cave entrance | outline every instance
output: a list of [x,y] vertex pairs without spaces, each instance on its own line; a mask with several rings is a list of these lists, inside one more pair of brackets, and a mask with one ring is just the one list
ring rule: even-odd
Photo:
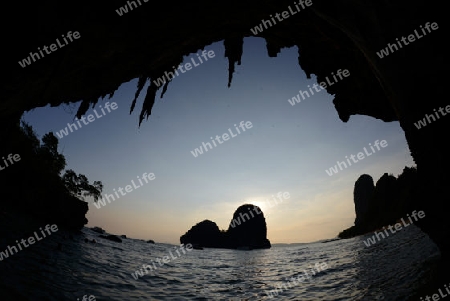
[[[167,70],[175,75],[163,99],[158,92],[151,116],[138,127],[138,109],[129,115],[130,102],[134,97],[138,80],[124,83],[111,99],[100,100],[95,107],[88,110],[85,121],[75,121],[76,105],[40,108],[24,114],[22,119],[32,125],[40,136],[49,131],[59,135],[59,149],[67,158],[69,168],[86,175],[90,180],[101,180],[104,185],[103,193],[113,194],[133,181],[139,186],[99,210],[90,201],[87,226],[100,226],[112,233],[125,233],[129,236],[177,244],[180,236],[194,224],[204,219],[212,219],[223,229],[228,228],[234,209],[245,203],[252,203],[260,207],[266,216],[268,236],[272,243],[308,242],[335,237],[338,232],[352,225],[355,218],[353,199],[353,185],[361,174],[368,173],[376,180],[385,173],[400,174],[404,167],[413,165],[403,132],[397,122],[384,122],[371,117],[355,115],[346,124],[340,120],[332,102],[334,97],[320,88],[314,75],[309,80],[297,64],[299,50],[295,47],[285,48],[274,58],[268,58],[264,40],[259,38],[245,38],[242,65],[237,65],[231,86],[227,88],[228,64],[222,42],[212,44],[184,58],[181,71]],[[347,78],[337,71],[328,78],[328,84],[338,85]],[[144,174],[154,173],[156,179],[144,185],[137,184]],[[349,161],[352,154],[356,156],[365,149],[371,154],[357,161]],[[375,149],[375,141],[387,141],[387,147]],[[288,193],[290,197],[275,203],[278,194]],[[136,109],[142,104],[143,95],[137,99]]]

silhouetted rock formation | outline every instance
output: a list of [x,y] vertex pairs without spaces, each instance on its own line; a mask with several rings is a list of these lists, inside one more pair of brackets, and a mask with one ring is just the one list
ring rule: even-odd
[[209,220],[205,220],[198,223],[194,226],[185,234],[180,238],[180,242],[183,244],[191,243],[193,245],[200,245],[200,246],[213,248],[224,247],[224,237],[218,227],[215,223]]
[[102,234],[104,234],[106,231],[100,227],[95,226],[95,227],[92,228],[92,231]]
[[355,226],[360,226],[365,217],[368,212],[370,204],[370,201],[373,195],[375,187],[372,177],[370,175],[364,174],[359,177],[355,184],[354,191],[354,200],[356,217],[355,222]]
[[184,244],[190,243],[195,246],[214,248],[249,249],[271,248],[270,241],[266,238],[267,230],[265,219],[263,214],[259,207],[250,204],[246,204],[239,207],[235,212],[232,220],[227,231],[220,231],[218,226],[213,222],[209,220],[205,220],[192,227],[187,233],[180,237],[180,242]]
[[122,243],[122,239],[120,238],[116,235],[99,235],[99,237],[110,240],[116,242]]
[[412,197],[414,193],[415,187],[417,187],[418,181],[416,168],[412,167],[405,167],[402,173],[396,178],[392,175],[385,174],[379,179],[374,188],[372,177],[368,175],[361,175],[355,183],[354,194],[355,210],[356,214],[355,225],[339,233],[339,238],[348,238],[370,232],[385,226],[394,224],[397,220],[404,217],[413,210],[421,210],[420,205],[412,202]]
[[[235,212],[226,233],[230,247],[235,248],[248,247],[252,249],[267,248],[271,247],[270,241],[267,238],[267,228],[265,219],[263,214],[259,207],[249,204],[243,204]],[[235,221],[240,221],[240,224],[239,224]]]

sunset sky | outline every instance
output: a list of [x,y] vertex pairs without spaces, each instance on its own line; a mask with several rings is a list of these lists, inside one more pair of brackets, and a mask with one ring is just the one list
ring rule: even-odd
[[[151,117],[138,128],[138,118],[146,89],[141,94],[134,112],[129,115],[130,105],[135,93],[137,80],[123,84],[111,99],[100,100],[96,108],[108,102],[117,102],[117,108],[59,140],[59,151],[65,155],[69,168],[87,176],[91,182],[98,179],[104,183],[104,193],[112,194],[114,189],[123,188],[145,173],[154,173],[155,179],[98,210],[89,199],[88,226],[100,226],[110,233],[174,244],[179,244],[179,237],[197,223],[205,219],[215,221],[220,229],[227,229],[234,211],[245,202],[260,206],[266,218],[269,240],[273,243],[309,242],[334,237],[342,230],[352,225],[355,217],[353,199],[353,186],[359,175],[366,173],[371,175],[375,182],[386,172],[397,176],[405,166],[415,165],[409,153],[404,134],[397,122],[386,123],[368,116],[352,116],[347,124],[340,121],[332,101],[333,97],[324,90],[292,106],[288,100],[317,82],[314,76],[308,80],[298,64],[297,48],[283,49],[277,58],[268,58],[264,39],[248,38],[244,42],[244,50],[241,66],[237,66],[231,87],[227,88],[228,62],[224,55],[223,43],[216,43],[205,47],[205,51],[214,50],[215,57],[176,77],[169,85],[167,92],[161,100],[158,93]],[[24,114],[23,119],[33,126],[40,138],[49,131],[58,132],[73,122],[78,103],[70,106],[38,108]],[[376,140],[387,140],[388,146],[331,176],[324,171],[352,154],[356,155]],[[235,124],[242,122],[251,121],[252,127],[195,158],[191,152],[217,135],[221,136],[231,129],[236,135]],[[264,202],[279,192],[289,192],[291,198],[270,208]],[[185,63],[195,58],[198,63],[196,53],[185,58]]]

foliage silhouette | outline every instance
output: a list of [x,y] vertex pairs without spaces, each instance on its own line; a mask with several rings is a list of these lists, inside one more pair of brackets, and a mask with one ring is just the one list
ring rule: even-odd
[[10,211],[16,211],[22,214],[25,213],[48,222],[56,223],[60,226],[73,229],[80,229],[88,222],[84,215],[88,212],[87,198],[92,197],[96,201],[101,194],[104,185],[99,181],[90,184],[86,176],[77,174],[72,170],[67,170],[62,177],[61,174],[66,166],[66,160],[63,154],[58,152],[58,140],[52,132],[45,134],[41,142],[31,125],[22,122],[11,129],[8,133],[10,143],[3,148],[3,152],[20,155],[20,161],[0,172],[0,181],[4,196],[0,205],[0,209]]

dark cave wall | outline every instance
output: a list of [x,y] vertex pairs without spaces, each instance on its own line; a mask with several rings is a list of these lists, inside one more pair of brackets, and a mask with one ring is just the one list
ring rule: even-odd
[[[16,3],[6,10],[13,20],[18,20],[28,26],[4,26],[5,55],[4,78],[1,83],[5,94],[0,103],[0,128],[1,151],[8,142],[6,134],[11,125],[17,122],[24,111],[49,104],[53,106],[83,100],[79,115],[102,98],[111,95],[122,83],[138,77],[142,86],[147,80],[156,78],[182,61],[183,56],[197,51],[214,42],[224,41],[231,71],[242,55],[242,39],[252,35],[250,30],[271,14],[285,10],[293,1],[265,1],[246,1],[178,3],[148,2],[120,17],[115,11],[127,1],[113,1],[102,3],[81,1],[71,4],[53,1]],[[446,9],[439,2],[374,0],[330,1],[313,0],[313,5],[300,13],[265,30],[259,36],[267,40],[268,55],[275,56],[283,47],[299,47],[299,64],[307,75],[316,74],[319,81],[338,69],[348,69],[352,76],[326,90],[335,97],[333,102],[341,119],[345,122],[354,114],[368,115],[386,121],[398,120],[405,134],[412,155],[417,165],[421,184],[413,201],[428,215],[419,225],[428,233],[446,255],[450,255],[450,248],[446,240],[449,235],[450,224],[439,204],[450,199],[444,188],[447,183],[447,170],[450,166],[445,146],[450,119],[445,117],[418,130],[413,124],[435,109],[447,105],[444,93],[444,20],[442,16]],[[55,39],[70,30],[80,32],[80,39],[22,69],[17,62],[39,47],[52,43]],[[396,39],[409,34],[427,22],[438,22],[439,29],[382,59],[375,53]],[[155,99],[163,89],[150,85],[143,105],[135,110],[141,110],[140,122],[149,116]]]
[[[450,164],[448,157],[446,156],[445,137],[450,127],[450,118],[443,117],[418,130],[413,124],[440,107],[444,107],[449,104],[444,95],[444,66],[442,48],[444,26],[446,22],[439,16],[439,8],[428,3],[417,5],[401,1],[395,1],[386,6],[377,8],[379,22],[373,23],[370,27],[373,14],[368,14],[365,18],[361,18],[362,26],[346,25],[342,22],[336,21],[356,41],[361,41],[364,46],[360,48],[367,58],[395,113],[405,134],[412,155],[418,167],[419,181],[424,184],[417,188],[417,192],[411,202],[418,208],[414,208],[426,212],[427,218],[417,224],[438,244],[446,258],[450,252],[448,240],[450,226],[444,211],[439,209],[444,201],[448,201],[449,197],[445,190],[448,178],[446,174]],[[389,42],[394,43],[395,39],[412,33],[427,22],[437,22],[440,27],[420,39],[382,59],[375,56],[375,51],[380,49]],[[363,9],[354,14],[358,16],[364,16]],[[377,26],[379,34],[371,34]],[[404,20],[401,16],[410,17]]]
[[[12,107],[20,112],[39,106],[58,105],[64,102],[85,100],[82,111],[102,97],[110,95],[124,82],[137,78],[149,79],[159,77],[173,66],[181,62],[183,56],[197,51],[214,42],[224,41],[231,68],[241,60],[243,38],[252,35],[250,29],[275,12],[281,11],[293,4],[289,1],[260,3],[255,1],[208,4],[203,0],[196,6],[186,3],[174,5],[161,3],[157,10],[147,3],[120,17],[115,12],[125,1],[113,1],[106,4],[93,4],[82,1],[72,7],[51,2],[35,4],[26,10],[20,9],[20,18],[31,24],[38,24],[37,28],[7,32],[10,39],[15,42],[13,48],[7,48],[8,65],[13,75],[5,80],[7,102],[17,104]],[[387,100],[369,68],[360,68],[368,63],[348,36],[318,13],[318,9],[328,8],[332,2],[320,5],[321,1],[313,1],[313,5],[294,16],[276,24],[258,35],[268,41],[268,55],[275,56],[282,47],[299,46],[301,68],[308,74],[314,73],[320,77],[329,76],[331,72],[341,68],[350,69],[352,76],[340,85],[331,86],[328,92],[336,95],[339,100],[341,118],[346,119],[353,113],[367,114],[387,121],[396,120]],[[33,63],[22,69],[17,62],[39,47],[50,43],[69,30],[80,32],[81,38]],[[149,96],[144,107],[145,118],[150,111],[153,99]],[[151,87],[150,96],[153,96],[155,87]],[[368,89],[373,93],[367,94]]]

